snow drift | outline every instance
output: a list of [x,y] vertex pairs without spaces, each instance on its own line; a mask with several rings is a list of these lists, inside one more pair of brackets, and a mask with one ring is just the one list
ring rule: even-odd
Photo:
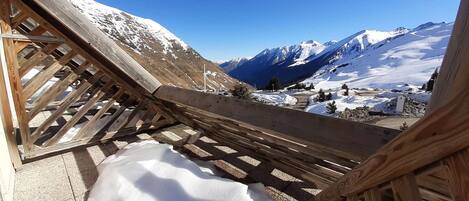
[[107,158],[98,166],[99,176],[89,196],[89,201],[154,201],[158,200],[173,201],[195,200],[199,201],[220,200],[232,201],[251,200],[270,200],[260,191],[264,190],[257,188],[250,188],[246,185],[209,174],[204,171],[193,162],[187,159],[172,149],[172,146],[152,141],[142,141],[144,142],[130,144],[115,154]]

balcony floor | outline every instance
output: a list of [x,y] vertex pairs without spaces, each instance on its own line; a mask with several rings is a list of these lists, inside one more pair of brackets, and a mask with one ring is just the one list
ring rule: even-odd
[[135,136],[122,138],[94,146],[78,148],[56,155],[26,163],[16,174],[15,192],[14,197],[16,201],[77,201],[86,200],[89,192],[97,178],[98,172],[96,168],[106,157],[111,155],[129,143],[141,140],[156,140],[176,145],[175,149],[189,156],[195,161],[208,161],[214,165],[223,177],[229,178],[246,184],[260,182],[266,186],[267,193],[275,200],[307,200],[312,198],[317,191],[313,186],[272,167],[269,163],[239,152],[204,136],[192,144],[184,144],[188,132],[192,133],[191,128],[181,125],[176,125],[151,134],[142,134]]

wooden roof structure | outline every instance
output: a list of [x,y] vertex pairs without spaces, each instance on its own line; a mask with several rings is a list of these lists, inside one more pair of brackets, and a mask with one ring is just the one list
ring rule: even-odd
[[[19,153],[17,144],[22,146],[21,156],[12,154],[14,165],[21,166],[21,158],[32,158],[125,135],[129,135],[156,129],[179,122],[201,130],[204,134],[238,149],[252,153],[271,162],[276,167],[304,180],[315,184],[323,191],[314,199],[319,200],[469,200],[469,152],[469,58],[469,0],[462,0],[452,37],[435,88],[427,115],[404,132],[380,127],[255,103],[229,97],[225,97],[162,85],[115,43],[90,23],[67,0],[0,0],[0,55],[1,59],[0,88],[1,115],[12,153]],[[69,137],[69,131],[79,124],[82,128],[74,135]]]

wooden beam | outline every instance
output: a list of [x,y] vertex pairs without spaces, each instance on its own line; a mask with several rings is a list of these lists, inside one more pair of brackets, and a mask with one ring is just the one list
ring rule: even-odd
[[[391,129],[384,128],[314,114],[252,102],[230,97],[226,97],[167,86],[163,86],[158,89],[154,95],[158,98],[167,101],[191,107],[222,116],[232,120],[245,123],[257,128],[262,128],[270,133],[274,132],[284,138],[302,142],[311,146],[314,146],[340,156],[358,161],[364,160],[389,140],[396,136],[399,131]],[[264,118],[266,117],[276,117],[274,118]]]
[[72,116],[72,118],[63,125],[60,130],[55,133],[55,135],[48,140],[42,145],[45,146],[49,146],[57,144],[64,135],[95,105],[105,94],[108,89],[114,84],[110,81],[110,82],[106,83],[106,85],[101,88],[97,88],[92,94],[92,97],[88,100],[84,106],[80,108],[76,114]]
[[53,113],[36,129],[32,135],[33,137],[33,141],[36,141],[42,134],[44,132],[51,126],[53,122],[55,122],[69,107],[71,105],[80,97],[96,82],[103,76],[103,72],[99,71],[91,78],[88,80],[82,83],[76,90],[72,92],[64,99],[62,103],[54,113]]
[[45,69],[41,71],[35,76],[25,84],[25,87],[23,92],[24,94],[25,99],[27,99],[30,97],[49,80],[53,77],[55,73],[61,69],[65,65],[76,56],[75,52],[71,51],[58,60],[53,63]]
[[461,91],[467,90],[469,77],[469,53],[469,0],[461,0],[461,2],[456,20],[454,24],[452,33],[446,53],[437,79],[435,85],[427,111],[428,114],[440,107],[447,104],[452,98],[459,95]]
[[88,133],[90,128],[94,128],[98,122],[99,119],[112,107],[119,97],[123,95],[124,94],[124,90],[123,89],[119,89],[107,102],[83,127],[81,127],[77,134],[73,137],[73,140],[77,140],[81,138],[84,135]]
[[38,65],[49,56],[49,57],[53,57],[48,55],[53,51],[58,47],[59,47],[59,44],[55,43],[53,44],[49,44],[46,46],[42,48],[31,57],[23,63],[22,63],[20,68],[19,71],[20,76],[22,77],[27,73],[34,67]]
[[422,199],[420,195],[419,190],[415,176],[412,174],[408,174],[404,176],[403,176],[392,181],[391,183],[394,195],[394,199],[397,201],[415,201],[422,200]]
[[17,145],[16,137],[13,122],[11,109],[10,104],[8,97],[7,87],[4,72],[3,72],[5,68],[3,66],[7,64],[2,58],[2,62],[0,62],[0,118],[2,121],[3,128],[7,141],[10,157],[15,168],[19,168],[22,164]]
[[77,71],[78,72],[70,72],[70,74],[62,80],[58,81],[45,92],[45,93],[32,103],[32,108],[29,112],[29,118],[32,119],[45,107],[58,96],[66,91],[70,84],[71,84],[76,81],[81,73],[86,70],[87,65],[81,65]]
[[467,149],[461,152],[454,155],[443,161],[443,162],[447,167],[448,178],[449,184],[449,189],[452,196],[453,200],[462,201],[469,201],[469,150]]
[[15,41],[35,42],[52,43],[63,43],[65,42],[64,39],[51,36],[38,36],[32,35],[14,34],[1,34],[0,37],[11,39],[12,39]]
[[[14,44],[13,40],[9,39],[5,39],[1,38],[0,43],[2,43],[2,47],[0,47],[0,56],[4,61],[6,65],[2,65],[3,70],[8,73],[9,80],[13,97],[14,107],[15,105],[15,111],[20,129],[20,133],[25,152],[29,152],[32,147],[30,140],[30,129],[28,124],[29,120],[25,108],[25,100],[23,96],[20,92],[23,91],[20,77],[18,71],[19,66],[15,52]],[[2,34],[7,33],[7,34],[12,32],[11,23],[10,19],[11,13],[10,7],[11,5],[9,0],[4,0],[0,6],[0,28]]]

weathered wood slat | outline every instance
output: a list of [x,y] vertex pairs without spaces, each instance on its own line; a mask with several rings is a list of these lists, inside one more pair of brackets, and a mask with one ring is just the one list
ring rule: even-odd
[[104,96],[106,92],[105,91],[111,87],[113,83],[112,82],[108,82],[102,89],[97,88],[95,92],[92,93],[92,97],[88,100],[86,104],[80,108],[78,112],[74,115],[72,117],[69,121],[62,126],[60,130],[55,133],[55,135],[48,140],[42,145],[45,146],[49,146],[57,144],[60,140],[77,122],[93,107],[94,107],[97,102]]
[[[29,152],[31,150],[32,146],[30,142],[30,129],[28,124],[29,120],[27,114],[25,110],[25,100],[21,92],[23,89],[21,83],[21,78],[19,75],[18,70],[19,66],[15,52],[14,44],[13,40],[0,38],[0,42],[2,46],[0,49],[0,56],[4,58],[5,64],[2,65],[4,72],[8,72],[8,75],[14,103],[17,118],[20,130],[20,133],[25,152]],[[0,4],[0,33],[12,33],[10,18],[11,14],[10,5],[10,1],[6,0],[3,4]]]
[[347,196],[347,201],[359,201],[359,199],[357,195],[355,194],[353,195]]
[[[251,102],[230,97],[225,97],[168,86],[161,86],[154,95],[158,98],[167,101],[183,105],[192,107],[231,119],[249,124],[255,127],[262,128],[282,137],[296,141],[300,141],[343,157],[360,161],[365,159],[373,153],[390,139],[397,135],[399,131],[338,119],[313,114],[309,113]],[[276,117],[274,118],[266,118],[264,117]]]
[[468,89],[469,71],[469,48],[469,26],[469,0],[461,0],[461,2],[456,20],[454,24],[452,33],[440,71],[433,90],[430,102],[426,112],[428,114],[445,105],[454,97],[459,95],[460,92]]
[[119,89],[119,91],[114,94],[102,108],[85,124],[73,138],[72,140],[76,140],[80,138],[84,135],[88,133],[89,133],[89,129],[92,128],[96,127],[96,125],[99,119],[112,107],[119,97],[123,95],[124,94],[124,90],[123,89]]
[[23,92],[26,99],[30,97],[49,80],[53,77],[55,73],[59,70],[72,59],[76,56],[75,52],[71,51],[58,60],[53,63],[44,70],[40,72],[25,84],[25,87]]
[[394,195],[394,199],[397,201],[415,201],[422,200],[422,199],[420,195],[419,190],[415,176],[412,174],[408,174],[404,176],[403,176],[392,181],[391,182],[392,187]]
[[50,127],[52,123],[56,121],[69,107],[71,105],[81,96],[96,82],[103,76],[102,72],[97,72],[94,76],[85,82],[84,82],[74,91],[68,95],[67,96],[62,103],[54,113],[49,116],[34,132],[32,135],[33,137],[33,141],[36,141],[42,134],[45,131]]
[[47,58],[51,52],[55,50],[59,45],[60,44],[53,43],[55,44],[50,44],[43,48],[42,48],[37,52],[30,58],[23,63],[22,63],[20,68],[19,71],[20,76],[22,77],[27,73],[34,67]]
[[45,107],[58,96],[66,91],[70,84],[71,84],[77,80],[82,72],[86,70],[87,65],[83,65],[79,67],[79,69],[75,72],[71,72],[68,76],[61,80],[57,82],[47,90],[47,92],[32,103],[33,106],[29,113],[28,112],[30,119],[32,119]]
[[447,166],[448,177],[449,183],[449,189],[451,193],[453,200],[458,201],[469,201],[469,190],[468,192],[469,186],[469,150],[467,149],[451,156],[442,162]]
[[[6,83],[7,81],[4,76],[4,66],[7,63],[1,62],[0,65],[0,106],[1,104],[0,111],[0,118],[2,121],[4,132],[6,136],[10,157],[15,168],[19,168],[22,164],[18,149],[17,144],[15,133],[13,125],[13,117],[10,106],[10,103],[8,99],[8,95]],[[4,41],[0,41],[1,44]]]
[[52,43],[64,43],[64,39],[58,38],[51,36],[36,36],[32,35],[14,34],[2,34],[1,37],[6,38],[12,39],[15,41],[35,42]]

